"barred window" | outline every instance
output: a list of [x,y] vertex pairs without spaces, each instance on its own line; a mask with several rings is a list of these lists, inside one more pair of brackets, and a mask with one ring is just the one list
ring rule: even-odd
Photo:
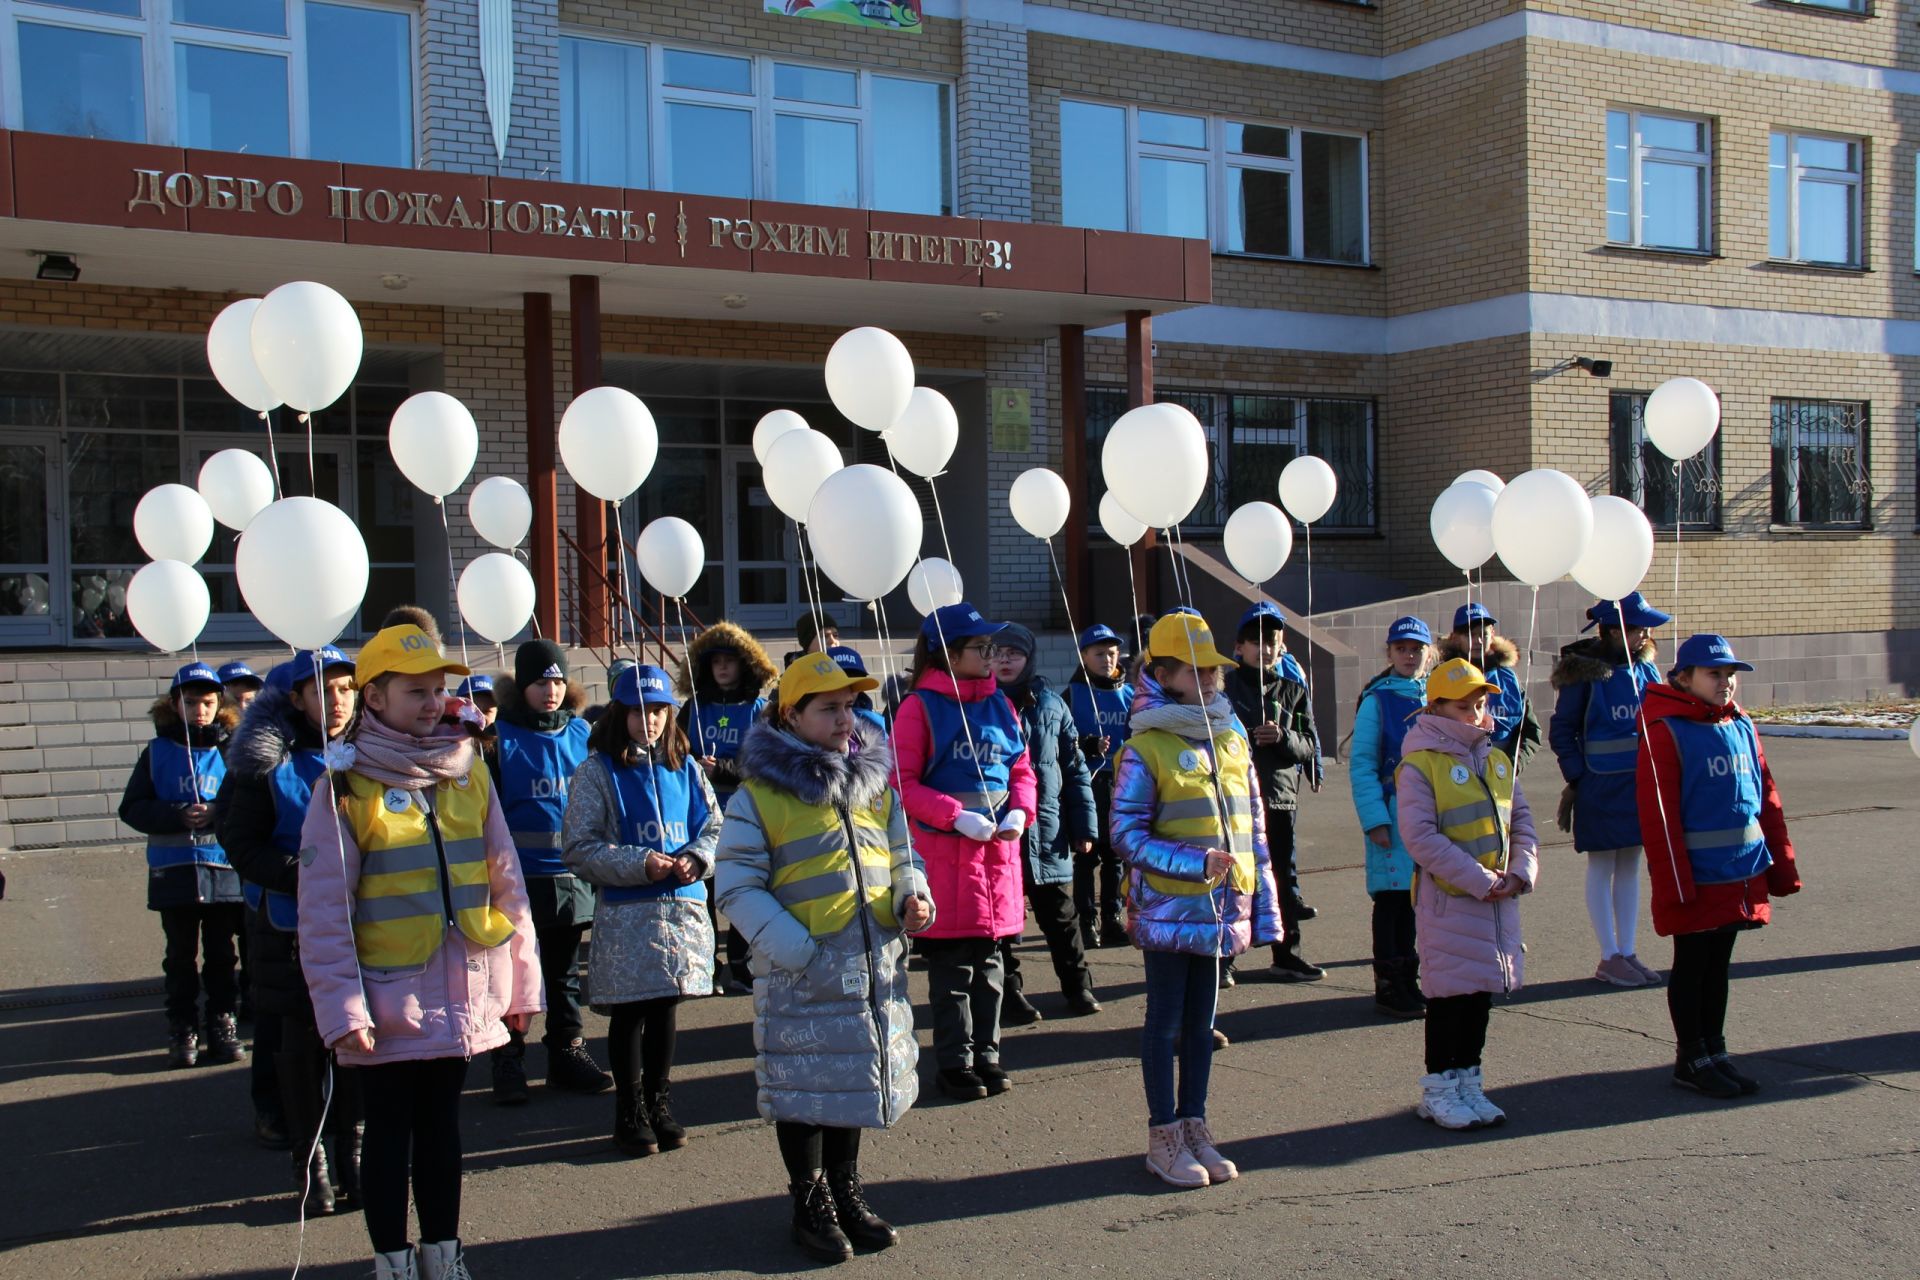
[[1642,391],[1613,392],[1610,399],[1611,492],[1637,504],[1656,528],[1673,529],[1678,518],[1683,529],[1716,530],[1721,529],[1720,438],[1718,432],[1705,449],[1682,463],[1677,482],[1673,462],[1646,437],[1643,412],[1650,393]]
[[1872,492],[1868,456],[1868,406],[1866,402],[1778,399],[1772,400],[1772,519],[1775,524],[1817,527],[1866,528]]

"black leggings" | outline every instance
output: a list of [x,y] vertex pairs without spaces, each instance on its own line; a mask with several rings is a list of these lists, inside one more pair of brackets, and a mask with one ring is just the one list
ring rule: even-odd
[[649,1090],[669,1082],[677,1027],[678,995],[618,1004],[611,1007],[608,1038],[610,1065],[617,1087],[625,1095],[637,1083]]
[[1410,890],[1383,890],[1372,895],[1372,927],[1374,959],[1376,963],[1415,956],[1415,917]]
[[1681,1048],[1709,1041],[1714,1052],[1724,1047],[1724,1028],[1728,999],[1730,961],[1738,930],[1722,929],[1674,936],[1674,958],[1667,991],[1669,1008],[1676,1038]]
[[1425,1025],[1425,1059],[1428,1072],[1436,1074],[1449,1070],[1480,1065],[1490,1019],[1491,993],[1481,992],[1455,996],[1428,998]]
[[358,1079],[365,1123],[361,1175],[366,1225],[375,1252],[388,1253],[408,1249],[407,1210],[409,1173],[422,1242],[448,1241],[458,1237],[462,1157],[458,1109],[468,1063],[464,1058],[437,1058],[351,1068]]
[[791,1182],[804,1184],[820,1171],[857,1167],[861,1136],[860,1128],[818,1125],[800,1122],[780,1121],[775,1126],[780,1152]]

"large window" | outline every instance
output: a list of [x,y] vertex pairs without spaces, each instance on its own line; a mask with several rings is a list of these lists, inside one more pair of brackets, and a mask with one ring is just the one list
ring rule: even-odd
[[1716,530],[1721,527],[1720,474],[1720,437],[1718,432],[1707,448],[1681,464],[1677,476],[1674,464],[1647,438],[1644,426],[1644,411],[1649,392],[1614,392],[1610,398],[1611,492],[1637,504],[1656,528],[1672,529],[1678,520],[1685,529]]
[[934,214],[951,214],[954,188],[951,92],[948,85],[872,72],[567,35],[560,38],[563,179],[702,194]]
[[1607,113],[1607,239],[1614,244],[1707,253],[1711,248],[1711,127],[1706,121],[1616,109]]
[[[1371,530],[1375,525],[1375,408],[1371,400],[1173,389],[1157,393],[1158,401],[1180,404],[1196,415],[1207,435],[1213,480],[1184,526],[1199,529],[1219,528],[1233,509],[1250,500],[1278,502],[1278,477],[1286,464],[1304,453],[1321,457],[1334,469],[1339,485],[1335,506],[1316,525],[1323,530]],[[1126,409],[1126,393],[1118,387],[1089,387],[1086,414],[1089,454],[1096,457],[1110,427]],[[1106,488],[1095,467],[1090,470],[1089,511],[1096,510]]]
[[1776,260],[1845,267],[1862,267],[1861,194],[1865,143],[1855,138],[1827,137],[1780,131],[1771,134],[1769,162],[1770,204],[1770,256]]
[[1367,262],[1366,153],[1364,136],[1065,99],[1061,103],[1062,222],[1068,225],[1208,239],[1222,253],[1353,263]]
[[329,0],[0,0],[0,54],[5,67],[3,117],[12,125],[34,131],[266,155],[290,155],[401,167],[414,164],[414,30],[410,7]]
[[1872,499],[1868,452],[1868,407],[1865,402],[1776,399],[1772,403],[1772,517],[1775,524],[1819,527],[1866,528]]

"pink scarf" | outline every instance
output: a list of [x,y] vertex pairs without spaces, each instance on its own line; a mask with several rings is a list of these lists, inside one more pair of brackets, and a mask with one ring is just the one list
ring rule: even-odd
[[371,714],[364,714],[351,745],[355,756],[350,769],[379,783],[407,790],[419,790],[469,775],[475,765],[474,741],[463,725],[443,725],[433,736],[422,738],[391,729]]

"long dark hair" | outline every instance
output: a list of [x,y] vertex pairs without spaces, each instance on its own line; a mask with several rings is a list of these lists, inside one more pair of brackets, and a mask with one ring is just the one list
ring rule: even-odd
[[923,675],[930,671],[952,672],[947,649],[940,644],[937,638],[922,634],[917,639],[907,677],[907,687],[909,691],[917,687]]
[[[602,753],[613,763],[628,767],[639,765],[647,754],[646,748],[631,737],[626,728],[627,714],[634,708],[615,699],[609,702],[594,725],[589,738],[589,749]],[[691,753],[690,743],[677,718],[671,715],[661,737],[662,747],[659,762],[671,771],[678,771]]]

